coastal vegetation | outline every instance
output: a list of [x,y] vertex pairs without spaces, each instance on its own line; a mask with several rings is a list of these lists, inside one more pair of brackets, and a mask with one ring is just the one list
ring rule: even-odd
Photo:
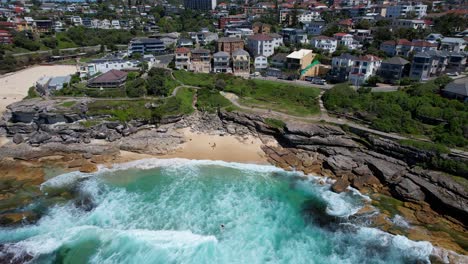
[[113,120],[124,122],[128,122],[132,120],[151,121],[157,122],[162,118],[169,116],[185,114],[189,114],[193,112],[192,103],[195,92],[191,89],[185,88],[181,88],[176,95],[176,96],[163,99],[150,99],[128,100],[96,100],[88,105],[88,114],[91,116],[101,116]]
[[354,90],[347,84],[338,84],[323,95],[324,106],[329,110],[339,114],[351,115],[365,122],[369,122],[372,128],[386,132],[394,132],[411,135],[418,137],[424,137],[448,147],[457,147],[466,148],[468,144],[467,134],[468,128],[468,104],[442,97],[438,94],[448,81],[446,77],[441,77],[426,83],[417,83],[396,92],[382,93],[372,93],[365,89]]
[[196,106],[198,110],[210,112],[214,112],[221,108],[223,108],[228,107],[232,105],[230,101],[224,97],[216,90],[212,90],[204,88],[197,91],[197,101]]
[[174,75],[177,80],[185,84],[207,88],[213,90],[219,90],[236,94],[240,97],[240,102],[245,105],[255,107],[259,107],[284,112],[292,115],[305,116],[319,113],[318,99],[319,91],[317,88],[307,87],[271,81],[255,79],[247,80],[243,78],[224,74],[211,74],[195,73],[184,71],[175,71]]

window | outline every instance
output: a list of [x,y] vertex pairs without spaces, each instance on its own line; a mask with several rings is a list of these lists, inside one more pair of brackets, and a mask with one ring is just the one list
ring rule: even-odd
[[367,66],[369,64],[367,62],[363,62],[363,66]]

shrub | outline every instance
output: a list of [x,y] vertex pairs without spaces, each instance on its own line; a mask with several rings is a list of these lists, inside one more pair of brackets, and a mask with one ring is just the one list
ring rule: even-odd
[[282,120],[270,118],[266,118],[265,121],[265,123],[271,127],[279,129],[284,129],[286,125]]

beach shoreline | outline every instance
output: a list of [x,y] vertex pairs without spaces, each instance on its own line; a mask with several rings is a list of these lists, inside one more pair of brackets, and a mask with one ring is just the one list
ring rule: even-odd
[[4,112],[7,106],[15,102],[21,101],[25,97],[28,95],[29,88],[34,85],[39,78],[46,76],[54,77],[72,74],[76,72],[76,66],[70,65],[36,65],[14,72],[0,75],[0,115]]

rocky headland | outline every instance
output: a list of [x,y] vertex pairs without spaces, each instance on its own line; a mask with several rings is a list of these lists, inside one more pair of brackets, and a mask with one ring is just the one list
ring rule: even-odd
[[[468,248],[467,230],[468,208],[468,194],[465,183],[456,177],[440,171],[426,169],[419,166],[435,157],[435,153],[400,144],[395,141],[354,129],[322,123],[287,122],[281,125],[273,124],[265,117],[248,113],[221,111],[215,114],[197,112],[189,116],[167,116],[155,124],[140,120],[125,122],[111,121],[107,116],[90,116],[86,106],[92,99],[77,100],[73,107],[67,107],[62,100],[49,100],[35,99],[18,102],[9,106],[0,123],[0,133],[12,139],[0,148],[0,169],[7,172],[2,183],[2,211],[0,224],[33,223],[39,216],[15,209],[40,195],[38,189],[34,187],[43,179],[45,167],[61,168],[61,171],[74,170],[89,172],[96,170],[97,164],[110,164],[118,161],[122,151],[154,155],[161,155],[176,151],[186,140],[180,132],[180,128],[188,128],[198,132],[222,135],[234,135],[238,137],[255,136],[265,142],[263,150],[270,163],[288,170],[295,170],[327,177],[333,179],[332,191],[341,192],[354,188],[372,198],[372,204],[363,208],[356,216],[367,216],[375,226],[394,234],[405,235],[414,240],[428,240],[438,247],[434,254],[434,261],[446,263],[461,263],[468,259],[451,251],[466,255]],[[446,154],[438,158],[468,163],[468,158],[455,154]],[[16,190],[31,190],[30,194],[18,199]],[[64,199],[70,194],[61,194],[60,199]],[[278,144],[268,144],[273,138]],[[380,209],[378,214],[372,205]],[[27,182],[29,174],[33,180]]]

